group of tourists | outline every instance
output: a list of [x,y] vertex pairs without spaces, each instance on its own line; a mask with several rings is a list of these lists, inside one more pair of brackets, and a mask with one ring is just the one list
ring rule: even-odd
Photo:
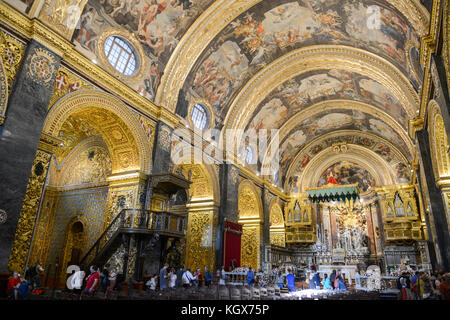
[[320,274],[316,269],[312,269],[310,273],[309,279],[307,281],[309,289],[324,290],[341,290],[345,291],[347,288],[345,281],[340,270],[333,270],[328,278],[328,274],[324,274],[323,278],[321,280]]
[[397,278],[397,287],[400,291],[400,300],[450,300],[450,273],[445,273],[438,271],[431,274],[431,275],[425,272],[417,271],[412,271],[408,272],[404,272]]
[[201,269],[198,268],[192,273],[190,268],[185,269],[182,265],[176,271],[174,267],[169,270],[169,265],[165,264],[158,274],[153,274],[147,282],[146,285],[149,290],[156,290],[158,287],[161,291],[168,288],[173,289],[183,287],[188,288],[193,286],[195,287],[199,287],[204,285],[208,286],[212,283],[213,279],[212,273],[209,271],[208,267],[204,266],[204,274],[201,273]]
[[41,286],[41,274],[44,270],[38,262],[34,266],[27,268],[25,272],[25,276],[23,278],[17,271],[13,271],[12,276],[9,278],[7,286],[7,297],[10,299],[19,300],[25,300],[28,298],[28,294],[31,288],[35,292],[37,292]]

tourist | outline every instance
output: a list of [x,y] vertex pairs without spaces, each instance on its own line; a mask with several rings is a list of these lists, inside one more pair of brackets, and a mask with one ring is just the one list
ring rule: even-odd
[[108,264],[106,264],[103,269],[101,273],[100,272],[101,285],[102,291],[106,293],[106,291],[108,284],[109,269],[110,265]]
[[18,294],[21,300],[27,300],[28,295],[29,287],[31,283],[32,282],[25,279],[21,279],[18,290]]
[[222,266],[220,270],[219,277],[219,285],[225,285],[225,281],[226,277],[224,266]]
[[331,283],[330,279],[329,279],[327,274],[324,274],[324,277],[322,281],[323,289],[326,290],[331,290],[334,288],[331,285]]
[[160,283],[160,291],[162,291],[167,288],[168,277],[168,273],[167,270],[169,266],[167,265],[169,264],[165,264],[161,270],[160,271],[159,277]]
[[309,274],[309,280],[308,278],[309,285],[309,289],[315,289],[314,276],[316,275],[311,271]]
[[169,274],[168,280],[169,278],[170,282],[170,287],[171,289],[175,289],[176,287],[176,283],[177,277],[176,272],[174,268],[172,268]]
[[203,281],[203,275],[201,273],[200,268],[197,268],[195,272],[194,273],[194,285],[197,287],[201,286]]
[[213,279],[213,277],[211,273],[208,268],[208,267],[205,266],[205,286],[209,287]]
[[347,289],[345,282],[341,274],[341,271],[338,270],[336,274],[335,281],[334,283],[335,289],[340,290],[346,291]]
[[8,298],[14,298],[14,300],[18,300],[20,283],[21,283],[20,275],[17,271],[13,271],[13,273],[8,282],[7,289],[7,294]]
[[287,282],[287,286],[290,292],[294,292],[296,291],[295,282],[295,276],[293,274],[291,269],[289,269],[286,278]]
[[320,274],[317,272],[315,272],[313,279],[314,284],[315,288],[315,289],[320,290]]
[[247,273],[247,282],[249,286],[253,286],[253,285],[255,281],[255,276],[253,271],[251,267],[249,267],[249,269]]
[[421,282],[420,281],[421,286],[420,288],[421,294],[421,298],[425,300],[432,299],[433,297],[433,289],[430,277],[427,273],[423,273],[420,278]]
[[333,291],[335,288],[335,284],[334,286],[336,275],[336,270],[333,270],[330,276],[330,281]]
[[450,300],[450,273],[446,273],[443,277],[443,281],[440,283],[439,290],[441,295],[441,299],[444,300]]
[[26,279],[31,282],[33,289],[35,289],[41,286],[41,278],[40,273],[44,271],[44,270],[40,265],[38,261],[35,265],[27,269],[25,273],[25,279]]
[[183,286],[186,288],[190,287],[192,284],[193,279],[194,281],[194,277],[191,272],[190,268],[187,268],[187,269],[184,273],[182,277]]
[[184,269],[183,266],[180,266],[176,273],[177,277],[176,283],[176,287],[178,288],[182,287],[182,278],[184,273]]
[[410,279],[410,287],[412,298],[413,299],[418,299],[418,292],[417,288],[418,284],[418,277],[415,271],[413,271],[411,276]]
[[281,290],[284,286],[284,276],[283,276],[281,271],[278,271],[278,276],[276,280],[277,285]]
[[359,270],[356,270],[355,275],[355,289],[357,290],[361,289],[361,279],[360,275]]
[[[86,286],[82,294],[83,296],[83,293],[88,294],[94,294],[97,289],[100,279],[100,277],[98,271],[98,267],[94,265],[90,267],[90,271],[91,273],[88,277],[87,279]],[[81,295],[80,298],[81,300]]]
[[108,280],[107,284],[108,284],[106,288],[105,295],[104,297],[107,298],[108,294],[108,293],[112,292],[114,288],[116,283],[117,273],[113,270],[111,270],[108,274]]

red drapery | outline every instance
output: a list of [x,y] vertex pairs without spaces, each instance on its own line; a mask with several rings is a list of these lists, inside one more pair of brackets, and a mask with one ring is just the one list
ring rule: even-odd
[[225,220],[224,224],[223,249],[223,255],[224,253],[223,260],[224,266],[226,271],[228,271],[232,265],[232,261],[234,260],[234,266],[239,268],[240,264],[241,250],[241,245],[242,225],[232,222]]

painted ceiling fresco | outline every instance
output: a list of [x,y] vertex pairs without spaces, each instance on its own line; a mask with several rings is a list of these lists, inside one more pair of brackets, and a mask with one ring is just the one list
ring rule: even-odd
[[[404,17],[383,1],[373,0],[308,0],[286,1],[263,1],[235,19],[217,36],[203,53],[188,77],[180,94],[180,101],[185,105],[177,107],[179,114],[184,115],[187,104],[198,99],[204,99],[213,107],[219,128],[226,115],[229,105],[245,83],[254,75],[272,61],[294,49],[314,45],[325,44],[346,45],[363,49],[376,54],[388,60],[406,74],[417,89],[418,85],[414,71],[409,62],[408,51],[411,44],[419,45],[419,40],[417,34]],[[379,25],[371,20],[374,12],[379,12]]]
[[199,15],[214,1],[211,0],[111,0],[89,0],[80,18],[80,28],[74,33],[74,41],[86,50],[98,56],[97,47],[97,42],[102,33],[110,28],[122,28],[132,33],[142,45],[147,61],[144,79],[130,85],[145,97],[153,101],[165,66],[182,36]]
[[326,111],[319,113],[300,122],[286,135],[284,139],[280,141],[280,161],[281,177],[285,175],[291,162],[303,147],[319,136],[338,130],[357,130],[365,132],[370,132],[383,138],[389,141],[406,155],[405,144],[397,132],[385,123],[372,115],[354,110],[334,110],[332,111]]
[[277,129],[291,117],[305,108],[316,103],[326,100],[339,99],[347,99],[359,101],[374,105],[391,115],[395,119],[405,128],[407,128],[407,114],[399,102],[387,89],[377,82],[373,80],[355,73],[339,70],[316,70],[299,76],[284,83],[269,94],[256,109],[252,117],[252,120],[246,129]]
[[364,147],[376,153],[385,160],[395,174],[398,183],[409,183],[412,179],[406,162],[399,151],[389,145],[380,138],[363,132],[356,133],[352,132],[337,132],[311,144],[308,148],[304,148],[296,157],[290,168],[285,180],[283,180],[284,189],[294,193],[300,191],[297,184],[299,177],[310,162],[318,153],[335,144],[339,144],[343,143],[357,145]]
[[321,186],[326,185],[328,179],[332,174],[336,181],[341,185],[357,183],[361,191],[364,192],[368,191],[369,188],[374,187],[376,184],[374,179],[368,171],[362,168],[358,165],[354,163],[347,161],[341,161],[335,164],[334,164],[325,170],[319,179],[317,186]]

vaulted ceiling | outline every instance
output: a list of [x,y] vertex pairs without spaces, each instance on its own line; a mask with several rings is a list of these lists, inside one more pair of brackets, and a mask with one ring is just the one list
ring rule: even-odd
[[[106,36],[116,34],[127,38],[136,48],[141,57],[141,72],[130,78],[118,77],[143,96],[187,119],[190,105],[200,102],[209,106],[216,129],[280,129],[280,171],[278,184],[285,187],[300,176],[299,159],[311,159],[316,155],[309,151],[313,145],[321,145],[322,150],[332,146],[325,141],[332,136],[343,143],[351,137],[350,143],[382,156],[386,165],[393,168],[395,183],[405,182],[409,176],[409,167],[414,157],[414,143],[408,135],[408,122],[414,118],[419,107],[420,90],[423,77],[423,68],[420,63],[420,39],[428,32],[429,12],[420,0],[148,0],[107,1],[102,0],[89,0],[82,13],[79,26],[73,37],[77,49],[110,71],[102,58],[102,43]],[[369,168],[361,168],[362,175],[369,176]],[[360,143],[367,138],[374,143]]]

